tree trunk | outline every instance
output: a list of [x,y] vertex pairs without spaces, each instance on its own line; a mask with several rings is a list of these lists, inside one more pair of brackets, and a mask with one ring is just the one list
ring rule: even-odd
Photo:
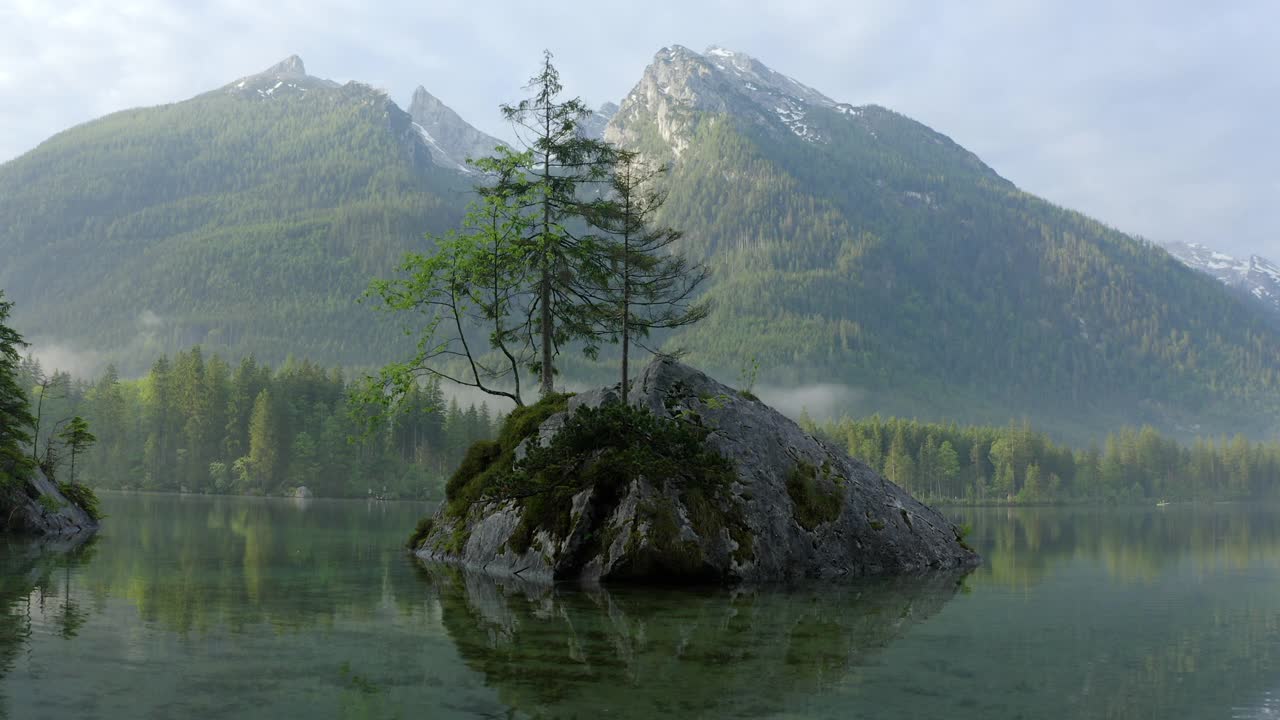
[[[621,327],[622,340],[621,385],[622,402],[626,404],[629,398],[629,377],[630,285],[629,262],[630,258],[629,227],[631,210],[630,197],[628,193],[624,210],[623,259],[622,275],[623,281],[623,289]],[[627,181],[630,182],[630,166],[627,166],[628,174]]]
[[[541,360],[541,393],[545,396],[554,393],[553,352],[552,345],[553,333],[552,328],[553,316],[551,308],[552,292],[552,257],[550,221],[550,156],[549,149],[544,152],[543,183],[543,208],[542,229],[544,233],[542,247],[542,271],[540,288]],[[551,138],[551,112],[549,107],[544,110],[545,137]]]

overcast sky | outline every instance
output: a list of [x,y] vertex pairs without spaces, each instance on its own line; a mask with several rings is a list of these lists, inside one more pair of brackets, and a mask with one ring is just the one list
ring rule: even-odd
[[1280,259],[1280,43],[1275,42],[1280,6],[1275,0],[1204,2],[1125,0],[918,2],[883,0],[568,2],[460,0],[0,0],[0,162],[18,156],[57,131],[112,111],[181,100],[298,54],[314,76],[366,82],[385,89],[404,106],[419,83],[484,131],[505,137],[495,106],[516,97],[544,47],[554,51],[569,90],[596,104],[625,96],[657,49],[673,43],[701,50],[713,43],[744,52],[840,101],[888,105],[950,136],[1024,189],[1156,241],[1199,241],[1237,253],[1258,252]]

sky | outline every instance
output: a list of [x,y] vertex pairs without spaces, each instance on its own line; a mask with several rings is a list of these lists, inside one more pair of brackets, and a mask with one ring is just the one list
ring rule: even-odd
[[953,138],[1025,190],[1156,242],[1200,242],[1235,254],[1260,253],[1280,260],[1280,43],[1274,42],[1280,7],[1274,0],[1237,0],[1228,3],[1134,0],[911,2],[907,0],[787,0],[783,2],[708,0],[629,2],[434,0],[0,0],[0,163],[18,156],[60,130],[116,110],[182,100],[299,54],[312,74],[341,81],[359,80],[387,90],[403,107],[420,84],[482,130],[506,138],[496,106],[518,98],[544,47],[554,52],[568,90],[595,105],[625,96],[659,48],[678,43],[700,51],[713,44],[741,51],[841,102],[889,106]]

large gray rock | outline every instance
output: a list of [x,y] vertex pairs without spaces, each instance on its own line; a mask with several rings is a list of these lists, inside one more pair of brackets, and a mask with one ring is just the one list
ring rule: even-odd
[[66,537],[95,532],[99,526],[81,507],[69,501],[38,468],[24,485],[0,493],[0,532],[35,536]]
[[[980,558],[963,543],[954,524],[846,453],[810,435],[775,410],[677,362],[659,358],[645,369],[632,391],[631,402],[663,418],[681,418],[710,429],[704,442],[734,465],[735,477],[727,491],[713,501],[720,522],[706,523],[707,512],[692,513],[678,478],[647,478],[634,481],[607,503],[596,502],[591,487],[573,497],[570,528],[564,538],[540,528],[527,550],[517,553],[512,543],[525,511],[518,501],[490,502],[473,507],[464,520],[453,519],[442,506],[425,540],[414,550],[420,559],[531,580],[632,581],[696,580],[753,582],[895,574],[976,566]],[[605,388],[573,397],[567,412],[618,400],[617,388]],[[536,439],[545,445],[565,423],[566,412],[545,420]]]

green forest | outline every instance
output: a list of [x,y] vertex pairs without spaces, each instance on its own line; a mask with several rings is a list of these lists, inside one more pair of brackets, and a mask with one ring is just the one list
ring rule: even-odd
[[372,315],[355,301],[370,277],[390,270],[405,250],[425,248],[424,233],[450,228],[460,218],[467,184],[455,173],[436,167],[414,133],[409,116],[378,91],[357,82],[338,87],[315,84],[307,92],[278,93],[268,100],[223,88],[176,104],[119,112],[55,135],[34,150],[0,167],[0,285],[17,304],[14,321],[32,339],[51,335],[68,344],[97,348],[126,375],[140,375],[157,356],[200,344],[240,357],[252,354],[278,364],[294,352],[344,365],[373,364],[370,347],[394,347],[401,336],[393,323]]
[[[249,357],[234,365],[197,347],[160,360],[139,380],[123,380],[112,368],[91,382],[55,372],[48,380],[41,445],[46,444],[58,420],[82,415],[98,439],[81,460],[77,477],[97,488],[284,496],[304,486],[318,496],[443,499],[445,482],[474,442],[494,437],[504,415],[498,405],[458,405],[436,381],[418,384],[387,413],[386,421],[369,431],[368,408],[355,399],[359,379],[304,361],[289,361],[276,370]],[[922,499],[945,504],[1094,504],[1261,499],[1280,496],[1280,442],[1252,442],[1242,435],[1200,438],[1185,444],[1150,427],[1118,429],[1097,445],[1074,448],[1060,443],[1026,421],[1000,426],[942,424],[876,416],[815,422],[805,414],[800,425],[834,443]],[[18,380],[36,398],[43,369],[29,357],[18,365]]]
[[[140,380],[122,380],[113,367],[91,382],[55,372],[45,379],[44,428],[38,443],[44,448],[58,420],[82,415],[98,439],[79,462],[78,478],[98,488],[245,495],[289,495],[302,486],[320,497],[441,498],[445,479],[473,442],[491,436],[498,417],[485,405],[460,408],[456,401],[446,401],[438,384],[428,383],[409,392],[372,432],[361,405],[349,401],[349,381],[339,370],[328,370],[308,362],[288,362],[276,370],[249,357],[233,365],[196,347],[172,357],[162,356]],[[19,366],[19,378],[37,399],[44,370],[29,358]]]
[[1123,428],[1107,435],[1104,443],[1077,450],[1058,443],[1026,421],[1001,427],[930,423],[876,416],[860,419],[846,418],[820,423],[802,417],[802,426],[836,443],[918,497],[941,503],[989,504],[1116,503],[1262,499],[1280,497],[1280,442],[1253,442],[1239,434],[1232,437],[1198,438],[1188,445],[1161,434],[1151,427]]

